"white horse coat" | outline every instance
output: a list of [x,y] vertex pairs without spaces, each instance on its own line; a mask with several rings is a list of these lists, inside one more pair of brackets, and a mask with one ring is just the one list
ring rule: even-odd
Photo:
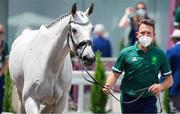
[[[21,112],[25,112],[29,114],[38,114],[39,110],[40,104],[46,105],[42,112],[45,113],[62,113],[63,109],[65,108],[69,92],[71,86],[72,72],[72,67],[70,58],[69,54],[70,48],[75,51],[76,51],[78,56],[81,56],[82,61],[92,60],[89,62],[93,62],[94,56],[91,45],[87,45],[86,43],[78,49],[74,49],[72,39],[76,45],[86,40],[90,41],[92,25],[89,22],[88,16],[92,13],[93,9],[93,4],[85,13],[80,11],[76,11],[76,4],[74,4],[71,11],[71,16],[70,14],[63,17],[53,23],[49,27],[41,26],[39,30],[30,31],[24,32],[14,41],[12,47],[9,57],[9,66],[11,77],[18,91],[22,105],[21,106]],[[71,36],[71,42],[67,40],[69,33]],[[80,50],[80,55],[78,55],[78,50]],[[70,47],[68,47],[68,42]]]

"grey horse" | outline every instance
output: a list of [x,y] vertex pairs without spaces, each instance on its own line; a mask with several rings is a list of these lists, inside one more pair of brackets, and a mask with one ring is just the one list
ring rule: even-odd
[[[47,26],[42,25],[39,30],[35,30],[23,32],[13,43],[12,48],[10,52],[9,59],[9,66],[10,74],[14,84],[17,89],[21,104],[21,113],[33,114],[46,113],[62,113],[66,105],[68,99],[69,91],[71,86],[72,74],[72,66],[69,54],[70,50],[74,51],[80,60],[86,65],[92,64],[95,60],[95,56],[92,49],[91,36],[93,27],[88,17],[93,13],[93,3],[85,12],[77,11],[77,7],[76,3],[72,5],[71,13],[64,15],[57,19]],[[42,104],[46,106],[40,113],[40,106]]]

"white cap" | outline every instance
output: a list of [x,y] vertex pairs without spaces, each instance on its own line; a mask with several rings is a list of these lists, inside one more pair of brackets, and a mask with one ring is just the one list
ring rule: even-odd
[[103,24],[96,24],[94,30],[94,32],[105,32],[105,28]]
[[175,29],[171,36],[171,38],[180,38],[180,30],[176,29],[176,31]]

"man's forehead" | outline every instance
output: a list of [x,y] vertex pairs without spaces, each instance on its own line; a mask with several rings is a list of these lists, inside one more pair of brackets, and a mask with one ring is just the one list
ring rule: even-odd
[[141,24],[139,28],[139,32],[142,31],[149,31],[149,32],[153,31],[153,27],[149,25],[143,24]]

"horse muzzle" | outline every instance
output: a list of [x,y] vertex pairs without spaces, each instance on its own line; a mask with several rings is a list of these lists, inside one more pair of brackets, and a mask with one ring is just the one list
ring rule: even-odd
[[92,65],[95,61],[95,56],[91,57],[87,55],[86,55],[82,57],[82,61],[84,64],[84,65],[88,66]]

